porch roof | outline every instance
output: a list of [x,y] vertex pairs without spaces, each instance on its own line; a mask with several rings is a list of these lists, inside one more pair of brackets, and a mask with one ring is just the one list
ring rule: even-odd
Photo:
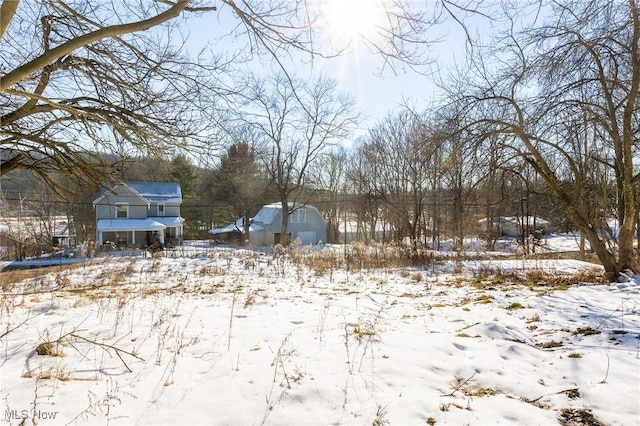
[[167,226],[161,223],[156,220],[147,218],[148,219],[99,219],[97,225],[97,230],[102,232],[109,231],[131,231],[135,230],[140,231],[157,231],[166,229]]
[[156,222],[160,223],[166,226],[167,227],[173,227],[178,226],[184,223],[185,219],[181,217],[174,217],[168,216],[166,217],[150,217],[146,219],[148,220],[152,220]]

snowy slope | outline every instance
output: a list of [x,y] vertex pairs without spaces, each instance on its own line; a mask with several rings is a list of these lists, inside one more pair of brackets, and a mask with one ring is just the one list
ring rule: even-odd
[[492,261],[440,264],[437,269],[327,270],[320,274],[280,255],[222,248],[207,253],[160,258],[116,258],[38,277],[12,285],[2,295],[0,389],[3,399],[3,424],[25,424],[194,425],[325,425],[329,424],[476,425],[498,424],[549,425],[581,416],[585,425],[590,415],[606,425],[639,425],[640,407],[640,280],[602,285],[538,286],[477,278],[480,270],[525,272],[531,270],[573,274],[591,270],[595,265],[576,261]]

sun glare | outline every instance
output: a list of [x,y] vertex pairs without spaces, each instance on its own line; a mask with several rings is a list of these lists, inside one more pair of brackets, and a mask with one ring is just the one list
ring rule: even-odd
[[373,40],[384,22],[385,15],[384,4],[384,0],[326,0],[320,3],[322,6],[321,15],[326,22],[327,29],[329,33],[328,36],[332,42],[342,45],[347,45],[353,43],[357,43],[364,40]]

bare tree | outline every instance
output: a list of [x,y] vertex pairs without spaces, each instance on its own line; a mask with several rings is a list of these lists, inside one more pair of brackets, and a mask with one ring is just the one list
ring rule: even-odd
[[306,202],[306,199],[300,199],[306,188],[312,187],[308,181],[312,164],[319,160],[332,145],[349,133],[357,117],[353,110],[354,101],[344,94],[337,91],[335,82],[324,77],[308,83],[280,76],[269,79],[256,79],[248,82],[244,93],[245,103],[241,120],[253,128],[257,137],[261,139],[262,145],[259,149],[263,166],[275,188],[282,206],[282,220],[281,243],[287,243],[289,214]]
[[411,112],[405,110],[395,114],[391,114],[369,133],[366,143],[361,151],[367,164],[372,169],[373,183],[376,195],[381,199],[388,210],[387,220],[395,226],[396,240],[401,240],[405,237],[409,238],[411,247],[415,254],[423,226],[426,200],[428,188],[427,184],[429,173],[428,160],[430,148],[427,141],[430,135],[424,122]]
[[349,156],[349,166],[347,170],[347,179],[348,209],[344,213],[344,226],[352,225],[346,230],[354,233],[353,240],[368,243],[372,241],[382,242],[386,239],[386,235],[378,235],[378,230],[382,229],[387,230],[386,225],[381,213],[383,202],[376,192],[376,178],[374,169],[365,158],[366,146],[366,139],[360,138]]
[[[24,168],[55,185],[48,177],[50,171],[66,172],[72,177],[104,182],[110,175],[110,163],[102,153],[130,156],[154,153],[172,155],[188,145],[192,153],[195,145],[211,143],[211,126],[222,123],[215,107],[227,96],[230,79],[236,72],[228,66],[255,59],[265,53],[288,75],[289,64],[282,58],[290,58],[294,51],[303,52],[313,58],[339,55],[350,49],[350,43],[327,43],[329,7],[345,7],[337,3],[325,6],[322,2],[267,0],[249,0],[238,2],[230,0],[168,0],[93,2],[70,0],[44,0],[38,1],[2,0],[0,11],[0,121],[2,125],[0,144],[3,153],[0,176],[18,168]],[[425,47],[437,40],[427,29],[452,14],[469,10],[450,0],[443,0],[430,7],[416,8],[402,2],[393,2],[386,7],[373,4],[382,19],[372,22],[374,35],[360,34],[359,41],[382,58],[382,67],[420,66],[430,61]],[[186,37],[180,31],[181,20],[189,15],[212,13],[217,10],[219,19],[232,28],[211,36],[218,56],[205,56],[204,51],[195,58],[183,53]],[[243,36],[248,44],[230,48],[223,36]]]
[[483,171],[481,165],[482,151],[477,149],[477,144],[472,134],[459,131],[461,119],[455,110],[448,110],[446,108],[435,115],[428,140],[433,148],[438,150],[440,154],[432,156],[430,164],[434,165],[433,169],[440,172],[432,177],[432,181],[441,181],[441,189],[435,193],[438,205],[447,206],[448,215],[445,219],[447,234],[453,238],[453,249],[462,250],[465,235],[470,231],[476,232],[476,226],[472,226],[474,218],[470,213],[472,212],[473,202],[471,198],[478,183],[482,178]]
[[340,224],[340,219],[345,212],[347,207],[346,196],[346,182],[347,164],[348,158],[346,150],[342,147],[338,148],[324,155],[322,159],[313,165],[311,169],[313,180],[311,187],[318,193],[315,199],[319,201],[318,209],[320,210],[327,222],[327,243],[335,243],[339,242]]
[[[640,85],[640,13],[634,0],[615,2],[559,0],[550,2],[545,22],[516,31],[516,22],[498,43],[493,54],[501,60],[490,63],[476,56],[474,64],[477,86],[458,99],[476,119],[470,124],[486,136],[504,134],[509,148],[534,169],[588,241],[609,274],[615,276],[634,265],[633,233],[637,214],[636,187],[640,178],[634,159],[638,154],[638,104]],[[614,208],[595,213],[589,197],[584,197],[588,182],[597,183],[596,174],[603,172],[615,182],[617,197]],[[602,232],[611,217],[617,220],[617,232]],[[605,234],[615,236],[615,246],[610,245]]]
[[[277,62],[284,73],[288,75],[286,62],[292,55],[292,49],[310,54],[312,59],[341,56],[359,45],[381,58],[381,69],[390,68],[392,72],[398,72],[401,68],[410,67],[417,70],[423,70],[424,65],[431,64],[435,58],[430,56],[427,48],[440,40],[440,36],[429,30],[447,19],[454,19],[464,28],[462,15],[479,13],[483,0],[466,1],[441,0],[421,6],[400,0],[393,0],[386,2],[371,2],[366,5],[370,10],[355,10],[351,2],[294,0],[289,1],[273,0],[247,0],[240,2],[222,0],[221,10],[228,8],[241,21],[234,29],[234,35],[247,36],[250,44],[245,51],[253,59],[253,54],[266,54]],[[332,16],[339,16],[340,24],[358,33],[343,39],[333,37],[334,33],[345,29],[333,27]],[[359,20],[365,15],[372,19],[367,24],[368,28],[357,29],[357,22],[347,22],[344,17]]]
[[169,154],[184,147],[185,143],[195,144],[208,125],[201,112],[205,103],[215,104],[211,96],[216,91],[210,76],[216,63],[194,63],[180,52],[182,37],[177,31],[175,18],[188,11],[212,12],[216,7],[197,8],[192,0],[172,2],[107,3],[71,2],[47,0],[40,2],[21,2],[0,43],[0,61],[3,65],[0,81],[0,147],[3,157],[0,176],[18,168],[28,169],[55,189],[57,183],[49,177],[55,171],[82,180],[87,178],[96,182],[103,182],[110,179],[112,154]]

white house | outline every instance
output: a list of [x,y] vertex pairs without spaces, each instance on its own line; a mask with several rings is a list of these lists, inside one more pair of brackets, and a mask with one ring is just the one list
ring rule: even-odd
[[381,221],[377,221],[373,230],[371,223],[359,221],[355,219],[350,219],[344,220],[340,218],[338,221],[338,241],[341,243],[349,243],[358,242],[369,243],[373,241],[381,242],[384,241],[389,231],[385,226],[386,224]]
[[528,235],[538,231],[543,234],[547,233],[548,221],[538,217],[526,216],[518,216],[514,217],[496,217],[490,225],[487,218],[480,219],[478,222],[478,229],[481,234],[486,234],[491,232],[491,235],[498,236],[505,236],[516,237],[522,235],[523,231]]
[[181,189],[179,183],[157,182],[123,182],[104,189],[93,202],[96,213],[96,242],[101,245],[108,241],[112,242],[119,246],[133,246],[144,247],[157,241],[163,244],[181,244],[183,237],[183,230],[184,220],[180,215],[180,209],[182,202]]

